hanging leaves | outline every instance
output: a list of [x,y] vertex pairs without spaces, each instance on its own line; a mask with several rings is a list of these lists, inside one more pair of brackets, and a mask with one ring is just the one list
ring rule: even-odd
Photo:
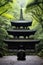
[[5,17],[8,19],[14,19],[15,17],[14,16],[10,14],[5,13],[1,15]]
[[10,2],[13,0],[1,0],[0,3],[0,15],[1,15],[9,10],[11,7]]

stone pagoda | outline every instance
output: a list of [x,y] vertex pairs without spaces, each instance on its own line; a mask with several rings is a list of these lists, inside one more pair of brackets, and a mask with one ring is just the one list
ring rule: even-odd
[[[28,28],[27,27],[31,26],[32,22],[33,21],[27,21],[23,19],[23,13],[21,8],[20,11],[20,19],[17,21],[13,21],[12,20],[11,25],[16,27],[13,29],[7,30],[7,31],[9,35],[13,35],[14,37],[14,39],[5,39],[4,41],[7,45],[8,43],[8,49],[17,50],[17,59],[20,60],[25,60],[26,54],[26,50],[35,50],[35,45],[39,43],[41,41],[37,40],[29,39],[30,34],[31,35],[34,35],[36,31],[37,30],[31,30]],[[27,37],[29,38],[26,38]]]

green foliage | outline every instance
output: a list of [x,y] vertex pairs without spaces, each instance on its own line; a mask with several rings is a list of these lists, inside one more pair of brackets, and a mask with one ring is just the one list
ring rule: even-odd
[[43,7],[43,3],[42,5],[43,1],[41,0],[34,0],[34,2],[32,2],[29,4],[27,4],[26,8],[26,12],[31,13],[32,17],[37,21],[40,22],[40,23],[43,27],[42,22],[43,24],[43,13],[42,15]]
[[5,17],[8,19],[15,19],[13,15],[5,13],[1,15]]
[[43,59],[43,48],[38,54],[38,56],[42,57]]
[[39,39],[43,39],[43,13],[42,15],[43,7],[43,3],[42,5],[43,1],[41,0],[32,0],[31,2],[27,4],[26,9],[25,13],[26,11],[26,13],[30,13],[31,17],[32,15],[33,22],[31,27],[30,28],[38,30],[37,31],[35,35],[35,38]]
[[12,1],[10,0],[0,0],[0,15],[1,15],[7,11],[8,11],[8,7],[10,10],[11,7],[9,3]]
[[[8,49],[7,50],[7,45],[3,43],[0,47],[0,57],[2,57],[6,55],[7,55]],[[2,45],[3,45],[3,46],[2,47]]]
[[[0,3],[1,3],[0,6],[0,16],[2,16],[8,19],[15,19],[15,17],[9,12],[12,12],[13,8],[12,9],[13,1],[14,0],[1,0]],[[10,13],[10,14],[9,15],[9,13]]]
[[28,3],[26,7],[25,13],[27,13],[31,15],[33,20],[32,27],[31,25],[30,29],[34,29],[37,30],[37,31],[34,36],[35,39],[39,39],[40,41],[40,43],[37,47],[37,52],[39,56],[43,56],[43,51],[42,53],[43,47],[43,11],[42,13],[43,9],[43,0],[31,0],[31,2],[29,2],[29,0],[28,1]]
[[[0,17],[0,55],[2,55],[2,56],[6,54],[7,49],[5,48],[7,48],[5,43],[3,41],[7,36],[8,38],[8,34],[6,30],[9,28],[9,24],[8,26],[7,21],[2,17]],[[3,18],[3,19],[2,20],[2,18]],[[6,21],[6,24],[5,22]]]
[[12,36],[9,36],[7,32],[7,29],[11,28],[10,29],[12,28],[10,22],[13,18],[14,20],[17,19],[18,19],[19,15],[19,11],[18,13],[19,9],[19,8],[16,0],[0,0],[0,54],[1,56],[6,55],[7,52],[5,51],[9,51],[7,49],[7,45],[2,41],[6,38],[12,38]]

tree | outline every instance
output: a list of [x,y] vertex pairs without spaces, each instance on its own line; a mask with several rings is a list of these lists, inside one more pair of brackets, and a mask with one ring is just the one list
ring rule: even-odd
[[43,0],[32,0],[32,2],[27,4],[26,9],[26,13],[29,13],[32,17],[34,22],[34,20],[37,22],[37,26],[36,23],[35,22],[33,23],[31,27],[34,25],[35,26],[36,25],[36,27],[34,29],[38,30],[37,31],[34,36],[35,39],[40,39],[41,41],[38,47],[41,52],[41,49],[43,49]]
[[6,44],[2,41],[6,38],[9,38],[9,36],[7,32],[7,29],[12,28],[11,25],[11,23],[10,23],[13,18],[14,20],[18,19],[19,15],[18,10],[19,12],[19,7],[17,3],[17,2],[14,1],[16,0],[0,0],[0,49],[1,49],[0,53],[1,55],[5,52],[2,52],[3,48],[5,51],[6,47],[5,48]]
[[[29,4],[27,4],[26,9],[26,13],[32,13],[30,14],[33,18],[34,19],[38,22],[40,23],[38,24],[42,26],[42,31],[40,32],[43,32],[43,13],[42,15],[43,7],[43,0],[35,0]],[[36,25],[36,29],[39,29],[37,27]]]
[[11,9],[11,5],[10,4],[11,0],[0,0],[0,55],[2,56],[6,53],[4,51],[6,50],[6,46],[5,48],[6,45],[3,41],[5,37],[6,39],[6,36],[8,36],[6,29],[8,29],[10,25],[9,22],[9,20],[8,21],[6,16],[9,16],[9,19],[11,18],[11,15],[5,13],[7,12],[9,12],[7,11]]
[[31,3],[26,6],[26,11],[31,12],[32,13],[32,17],[36,18],[34,19],[38,21],[39,21],[42,26],[43,29],[43,13],[42,15],[43,7],[43,1],[41,0],[33,0],[35,1]]

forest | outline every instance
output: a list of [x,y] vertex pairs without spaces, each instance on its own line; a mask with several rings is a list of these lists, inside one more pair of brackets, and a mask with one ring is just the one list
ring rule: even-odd
[[[7,32],[7,29],[11,29],[12,28],[11,23],[12,20],[18,20],[20,16],[20,9],[19,0],[0,0],[0,54],[4,55],[8,55],[7,43],[6,45],[3,41],[5,38],[13,38],[13,36],[9,36]],[[36,54],[41,57],[43,57],[43,0],[29,0],[31,1],[27,0],[26,1],[24,5],[23,12],[23,16],[25,20],[27,20],[31,19],[32,21],[32,26],[30,26],[30,29],[34,30],[32,29],[36,30],[37,30],[37,31],[33,37],[31,34],[30,38],[32,38],[40,40],[40,42],[37,46],[36,44]]]

